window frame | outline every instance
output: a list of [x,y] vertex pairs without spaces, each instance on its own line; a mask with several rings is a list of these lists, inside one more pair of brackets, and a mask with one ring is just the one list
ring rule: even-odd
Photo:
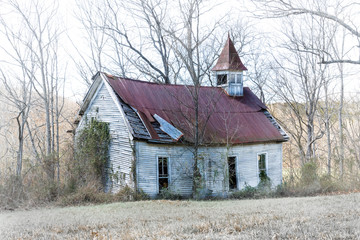
[[240,181],[239,177],[238,164],[238,156],[236,155],[228,155],[226,159],[228,175],[228,184],[230,180],[230,174],[228,160],[229,158],[234,157],[235,159],[235,167],[236,183],[236,188],[232,189],[230,189],[230,183],[228,186],[228,190],[230,191],[239,190],[239,179]]
[[157,193],[160,193],[159,182],[160,177],[159,176],[159,158],[167,158],[167,164],[168,178],[168,189],[171,183],[171,160],[169,155],[156,155],[156,183]]
[[[224,73],[220,74],[216,74],[216,82],[217,86],[220,86],[227,85],[229,81],[229,77],[228,75],[230,74]],[[218,80],[221,78],[221,81]],[[225,78],[227,79],[224,79]]]
[[[243,72],[229,72],[228,76],[229,74],[228,81],[229,85],[232,84],[243,85]],[[231,81],[231,78],[234,77],[234,82]]]
[[[229,73],[231,72],[224,70],[226,71],[217,71],[213,73],[215,75],[213,75],[215,79],[214,78],[216,85],[217,86],[222,86],[220,87],[228,86],[229,84],[229,76],[230,78]],[[218,79],[218,77],[221,75],[226,75],[226,82],[219,84]]]
[[261,155],[265,155],[265,172],[268,177],[268,153],[266,152],[259,152],[261,153],[257,153],[256,162],[257,160],[257,173],[258,183],[260,183],[261,179],[260,181],[260,176],[259,161],[259,156]]

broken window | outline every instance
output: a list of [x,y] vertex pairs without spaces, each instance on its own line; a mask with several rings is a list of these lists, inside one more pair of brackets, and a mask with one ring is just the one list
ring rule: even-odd
[[217,75],[217,85],[222,85],[227,83],[227,74],[221,74]]
[[168,158],[166,157],[158,157],[158,178],[159,190],[163,189],[168,187],[169,181],[168,176],[169,178],[168,171]]
[[237,189],[237,182],[236,165],[236,157],[228,157],[228,162],[229,180],[229,190]]
[[258,160],[259,176],[261,180],[262,178],[262,177],[267,175],[266,168],[266,154],[264,153],[262,154],[258,154]]

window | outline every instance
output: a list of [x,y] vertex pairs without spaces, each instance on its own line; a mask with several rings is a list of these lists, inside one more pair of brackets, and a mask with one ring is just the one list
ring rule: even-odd
[[230,78],[229,82],[232,83],[236,83],[236,75],[234,74],[230,74]]
[[233,84],[242,84],[242,73],[238,73],[236,74],[230,74],[230,78],[229,82]]
[[218,75],[217,76],[217,85],[219,85],[226,84],[227,82],[227,74],[220,74]]
[[259,176],[260,180],[267,176],[266,165],[266,154],[264,153],[262,154],[258,154],[258,162]]
[[243,82],[242,84],[243,78],[241,77],[243,77],[242,73],[233,73],[229,75],[229,87],[228,91],[229,95],[234,96],[242,96],[243,94]]
[[158,177],[159,191],[164,188],[167,188],[169,183],[168,172],[168,158],[166,157],[158,157]]
[[218,74],[217,77],[217,85],[220,85],[227,84],[228,80],[230,84],[242,84],[243,78],[243,74],[241,73],[232,73],[230,74]]
[[233,157],[228,157],[228,162],[229,180],[229,190],[237,189],[237,182],[236,165],[236,157],[232,156]]

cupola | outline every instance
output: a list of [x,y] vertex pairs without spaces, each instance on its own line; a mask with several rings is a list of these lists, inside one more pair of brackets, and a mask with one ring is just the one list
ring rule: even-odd
[[229,36],[216,64],[212,69],[214,74],[217,86],[221,86],[230,96],[243,96],[243,72],[248,69],[243,65],[232,41],[229,34]]

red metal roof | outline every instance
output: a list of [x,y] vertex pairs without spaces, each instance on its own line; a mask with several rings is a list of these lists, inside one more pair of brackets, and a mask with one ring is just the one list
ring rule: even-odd
[[[227,95],[222,88],[216,87],[199,87],[199,124],[202,135],[202,144],[217,144],[230,143],[234,144],[277,141],[284,141],[283,137],[276,128],[262,112],[267,108],[248,88],[244,88],[244,96],[240,97],[232,97]],[[193,142],[194,137],[195,107],[192,96],[195,89],[193,86],[177,85],[164,85],[136,80],[113,77],[105,74],[110,85],[123,101],[136,109],[145,123],[157,121],[153,117],[155,113],[171,124],[182,132],[186,141]],[[147,128],[151,128],[151,124],[146,124]],[[154,139],[158,138],[151,134]]]
[[229,70],[240,71],[246,71],[247,69],[242,63],[233,43],[228,34],[228,38],[226,43],[220,55],[216,65],[212,68],[212,71],[225,71]]

